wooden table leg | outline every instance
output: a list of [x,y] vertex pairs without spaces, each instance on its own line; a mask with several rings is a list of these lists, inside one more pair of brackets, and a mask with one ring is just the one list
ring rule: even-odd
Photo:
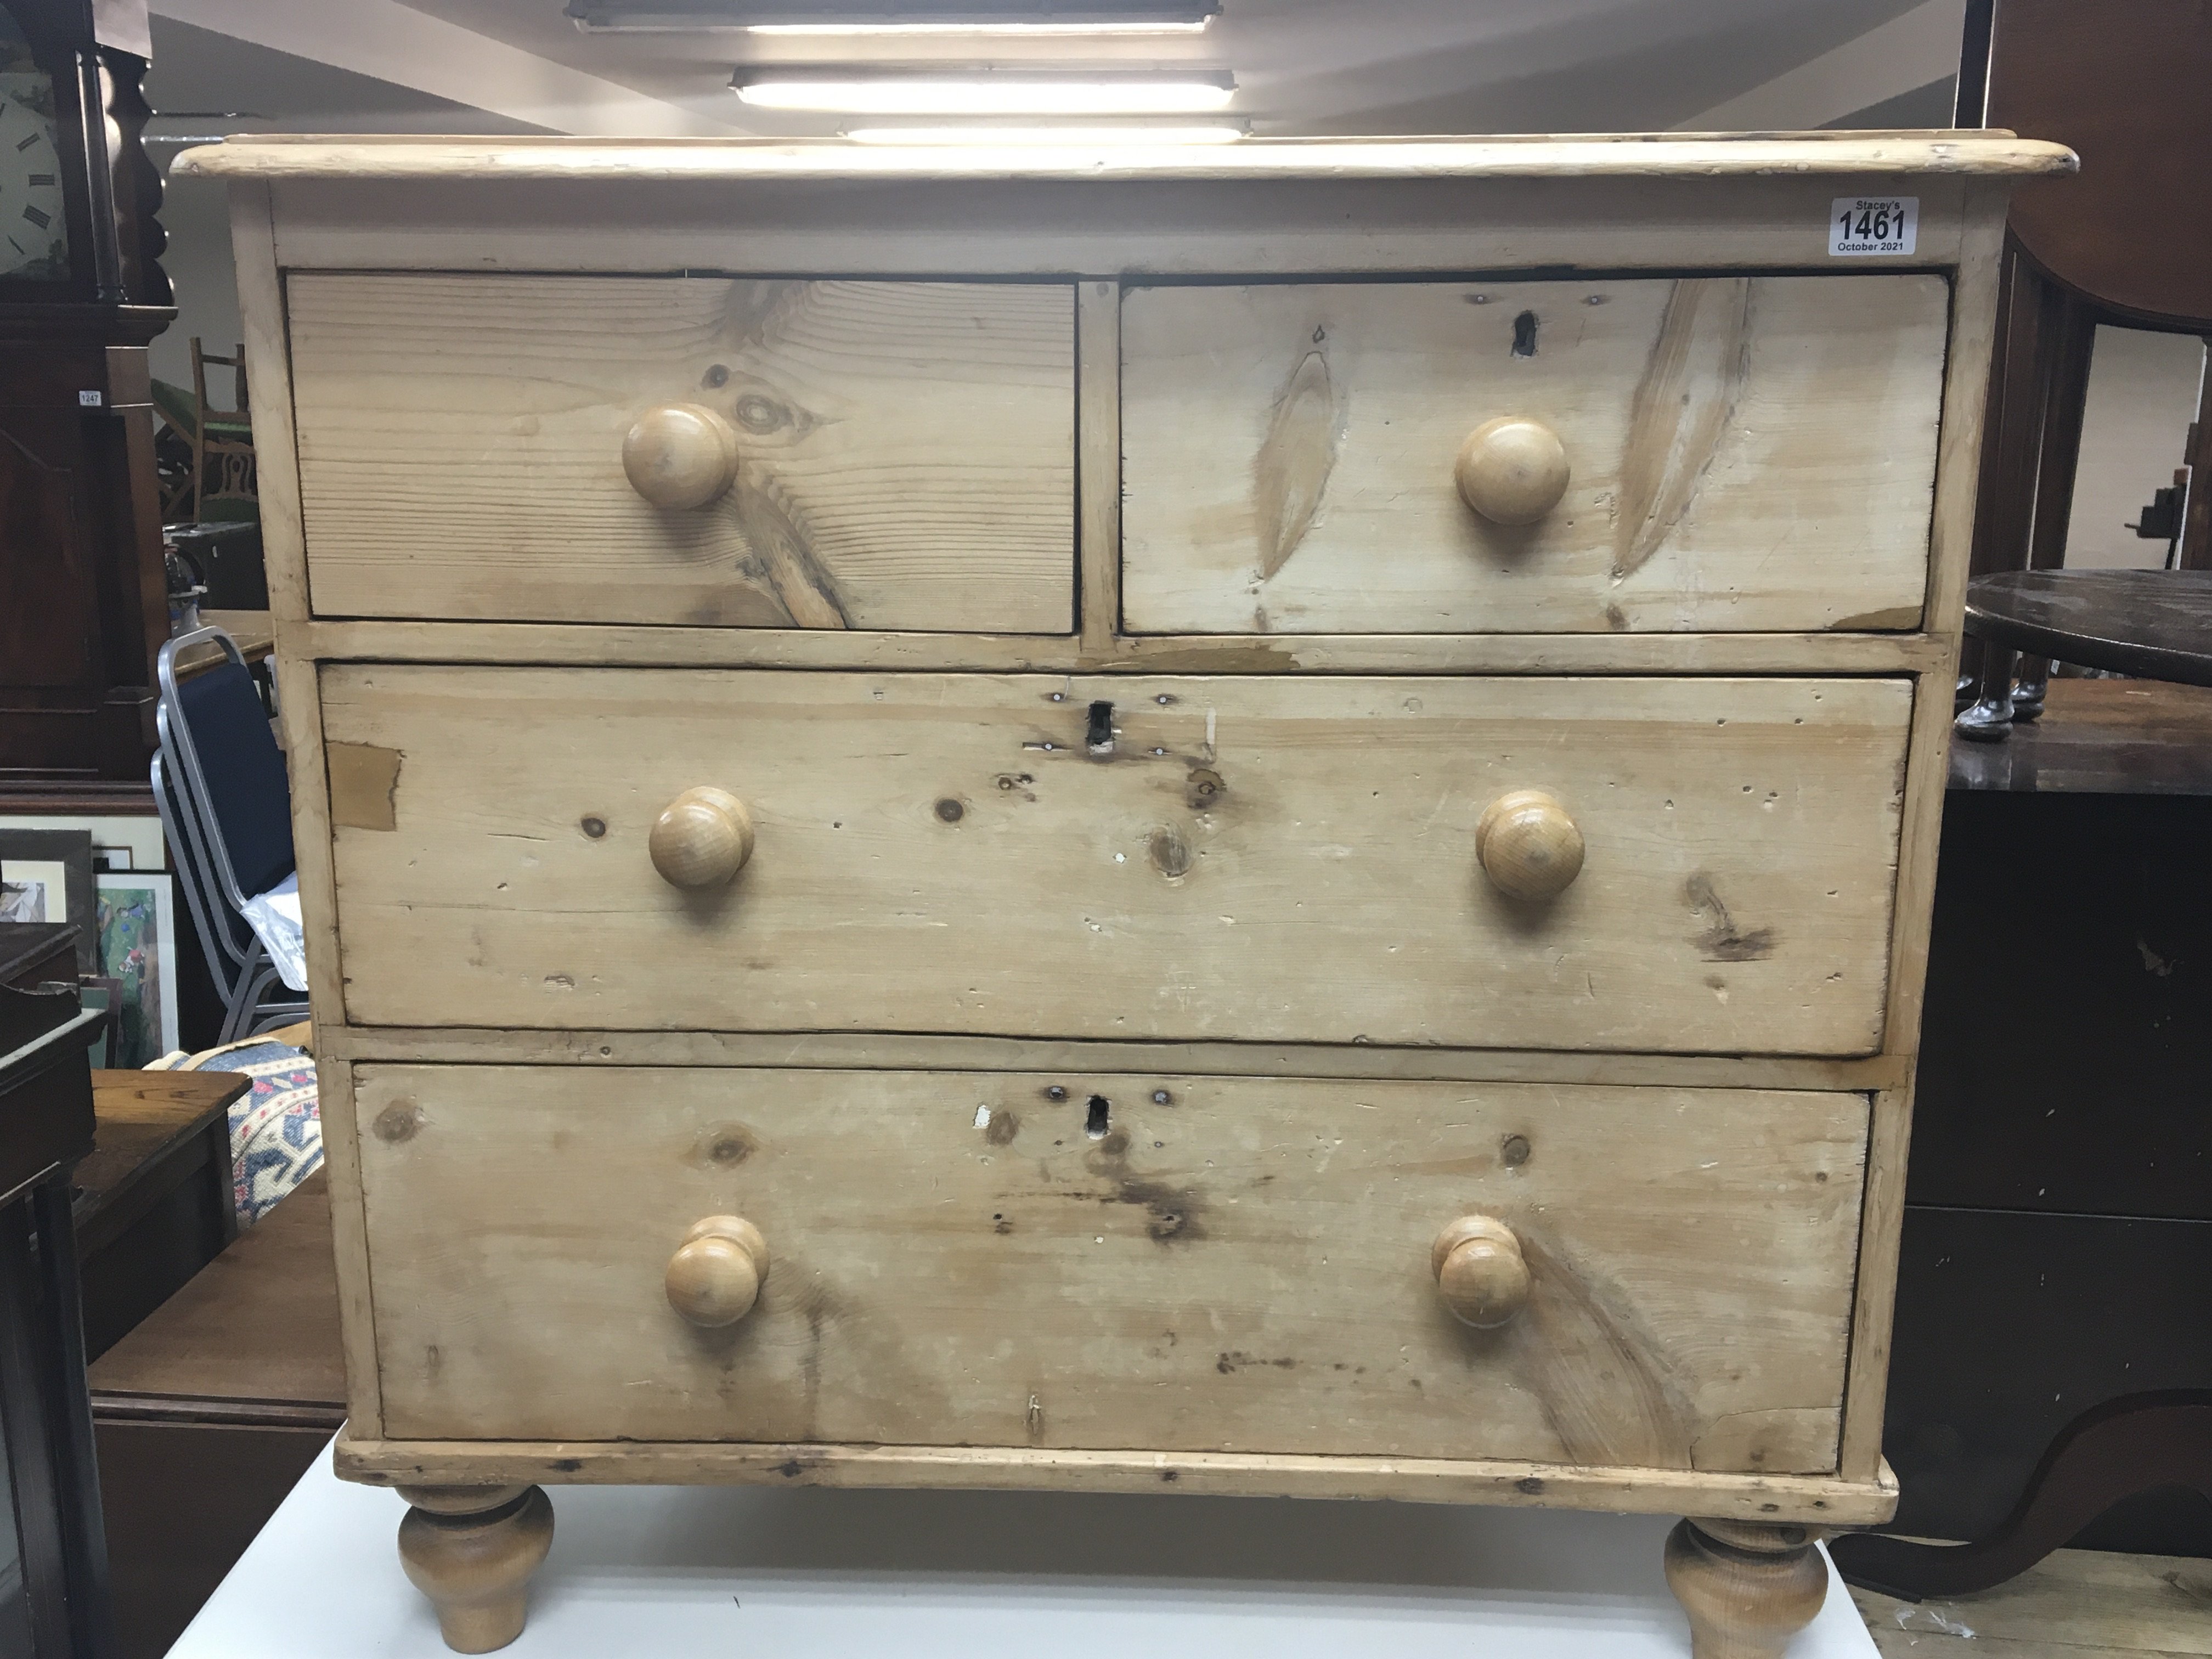
[[2029,1569],[2123,1498],[2164,1486],[2191,1486],[2212,1499],[2212,1390],[2170,1390],[2121,1397],[2082,1413],[2052,1441],[2011,1515],[1989,1536],[1968,1544],[1930,1544],[1869,1534],[1838,1539],[1832,1547],[1838,1571],[1850,1583],[1906,1600],[1967,1595],[1990,1589]]
[[1828,1574],[1812,1528],[1804,1526],[1712,1520],[1684,1520],[1667,1540],[1664,1565],[1668,1585],[1689,1619],[1694,1659],[1780,1659],[1793,1636],[1812,1621],[1826,1599]]
[[212,1210],[221,1242],[218,1251],[236,1239],[238,1226],[229,1115],[228,1109],[210,1120],[205,1131],[209,1168],[208,1179],[214,1190]]
[[447,1646],[459,1653],[485,1653],[506,1646],[520,1635],[526,1622],[527,1583],[550,1548],[554,1526],[553,1509],[543,1489],[535,1486],[493,1487],[407,1486],[397,1488],[412,1506],[401,1522],[398,1545],[407,1577],[434,1603]]

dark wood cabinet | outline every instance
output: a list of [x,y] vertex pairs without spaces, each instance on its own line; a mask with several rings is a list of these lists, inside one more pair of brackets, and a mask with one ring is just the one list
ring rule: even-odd
[[94,1120],[86,1048],[99,1023],[97,1015],[80,1011],[75,986],[29,994],[0,986],[0,1653],[20,1659],[103,1659],[113,1650],[106,1560],[87,1384],[69,1176],[71,1168],[93,1146]]
[[14,170],[0,179],[0,811],[33,798],[112,805],[118,784],[143,790],[154,741],[154,658],[167,632],[147,344],[174,316],[160,264],[159,181],[138,142],[147,112],[139,88],[148,53],[144,5],[81,0],[0,0],[0,161]]

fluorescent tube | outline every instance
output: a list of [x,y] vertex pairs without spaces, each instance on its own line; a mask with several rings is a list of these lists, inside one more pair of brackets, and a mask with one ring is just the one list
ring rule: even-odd
[[1060,76],[1023,73],[858,75],[836,71],[781,72],[741,72],[732,87],[744,103],[760,108],[884,115],[963,116],[1017,114],[1053,115],[1201,113],[1224,110],[1233,97],[1234,85],[1228,76],[1190,75]]

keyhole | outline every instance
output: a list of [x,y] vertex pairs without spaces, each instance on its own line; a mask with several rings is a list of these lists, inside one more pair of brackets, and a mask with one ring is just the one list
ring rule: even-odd
[[1510,355],[1519,357],[1532,357],[1536,355],[1539,319],[1534,311],[1523,311],[1514,319],[1514,335]]
[[1086,739],[1088,752],[1094,757],[1109,757],[1114,750],[1113,704],[1109,702],[1100,701],[1089,704]]
[[1110,1103],[1102,1096],[1093,1095],[1088,1099],[1085,1125],[1085,1132],[1090,1139],[1101,1139],[1107,1136],[1110,1129]]

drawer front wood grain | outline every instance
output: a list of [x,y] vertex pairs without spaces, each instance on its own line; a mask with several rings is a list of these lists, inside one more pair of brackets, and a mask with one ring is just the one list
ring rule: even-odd
[[[1880,1046],[1911,686],[1888,680],[1175,678],[488,668],[359,665],[323,669],[323,721],[335,779],[331,817],[348,1016],[356,1024],[580,1029],[881,1031],[1099,1038],[1325,1042],[1701,1053],[1867,1054]],[[750,856],[726,886],[679,889],[657,872],[656,820],[678,797],[703,787],[741,803]],[[1585,852],[1574,879],[1551,899],[1510,899],[1497,884],[1521,829],[1498,828],[1480,865],[1477,836],[1493,802],[1534,794],[1571,821]],[[738,859],[735,821],[708,815],[722,853]]]
[[[400,1438],[824,1442],[1500,1457],[1606,1466],[1812,1473],[1834,1466],[1868,1124],[1860,1095],[1129,1076],[361,1066],[356,1070],[386,1432]],[[668,1262],[695,1221],[722,1213],[757,1228],[770,1262],[753,1310],[732,1325],[702,1330],[676,1315],[663,1285]],[[1528,1264],[1527,1304],[1504,1327],[1473,1330],[1444,1310],[1430,1259],[1437,1231],[1478,1212],[1511,1230]]]
[[[1133,288],[1123,301],[1124,621],[1138,633],[1782,631],[1910,629],[1918,625],[1924,592],[1949,295],[1940,276],[1883,276]],[[1537,421],[1556,436],[1568,473],[1565,495],[1531,524],[1492,523],[1461,499],[1454,465],[1470,433],[1510,416]]]
[[[1073,627],[1073,296],[1068,285],[301,273],[289,283],[289,319],[312,599],[319,615],[1055,634]],[[654,506],[625,475],[624,440],[642,416],[677,405],[703,409],[734,437],[734,481],[701,506]]]

